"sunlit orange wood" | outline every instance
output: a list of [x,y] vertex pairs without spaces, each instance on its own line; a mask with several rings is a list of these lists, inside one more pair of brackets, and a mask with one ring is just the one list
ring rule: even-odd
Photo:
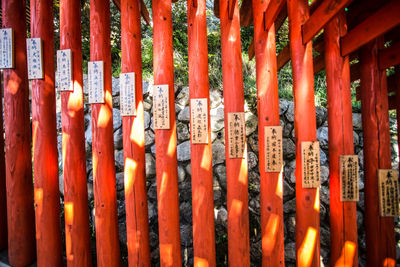
[[82,64],[81,24],[79,19],[80,15],[80,0],[60,0],[60,49],[71,49],[73,85],[73,92],[61,92],[62,126],[62,150],[63,162],[64,196],[65,231],[66,253],[67,265],[70,267],[91,266],[91,254],[90,243],[88,197],[86,167],[84,116],[83,89]]
[[312,45],[311,41],[304,45],[302,42],[301,30],[302,24],[308,19],[309,15],[308,4],[306,0],[288,0],[287,4],[288,8],[290,45],[293,74],[294,106],[294,122],[296,141],[296,169],[295,173],[296,179],[296,244],[297,266],[319,266],[320,260],[319,215],[319,188],[302,188],[302,183],[303,175],[302,171],[301,142],[306,141],[316,141],[316,118],[314,96]]
[[342,57],[340,53],[340,37],[346,34],[347,27],[345,13],[341,12],[326,25],[325,30],[325,54],[327,89],[328,110],[329,156],[330,206],[331,266],[358,266],[357,213],[356,202],[342,202],[340,199],[340,155],[354,155],[352,117],[352,111],[350,77],[349,57]]
[[62,265],[62,247],[60,223],[60,206],[58,168],[57,135],[56,116],[55,87],[54,88],[55,77],[55,62],[54,57],[55,53],[53,25],[53,1],[49,0],[30,0],[31,22],[31,38],[40,37],[42,41],[44,80],[32,80],[32,120],[33,152],[34,191],[35,207],[37,256],[37,265],[53,267]]
[[254,30],[254,40],[256,63],[257,89],[258,117],[259,149],[260,181],[261,226],[262,250],[262,266],[284,266],[284,239],[283,218],[282,171],[273,173],[271,172],[266,172],[265,159],[265,132],[264,127],[269,126],[280,126],[277,66],[275,36],[275,27],[273,23],[266,31],[263,24],[264,17],[263,10],[274,1],[265,1],[253,0]]
[[[371,267],[380,266],[395,266],[396,258],[396,250],[394,230],[394,220],[390,217],[379,217],[379,211],[378,188],[377,169],[391,169],[391,153],[389,125],[387,83],[386,78],[386,71],[379,71],[378,60],[378,50],[384,47],[382,37],[373,41],[360,49],[361,98],[362,114],[362,120],[364,140],[364,156],[365,212],[366,242],[366,248],[367,266]],[[390,264],[384,265],[385,261]]]
[[197,0],[197,8],[193,4],[193,0],[188,0],[187,4],[188,28],[188,44],[189,66],[189,99],[206,98],[208,103],[207,110],[208,130],[207,134],[208,138],[208,143],[204,144],[195,144],[191,142],[191,170],[192,192],[193,235],[194,261],[194,265],[198,267],[207,266],[216,266],[215,241],[214,216],[213,193],[212,145],[211,138],[211,128],[209,110],[209,86],[208,63],[207,34],[206,11],[206,0]]
[[[229,158],[229,143],[228,134],[226,131],[225,138],[225,147],[227,178],[227,197],[228,219],[228,258],[229,266],[250,266],[249,228],[248,191],[247,153],[241,158]],[[228,129],[228,112],[244,112],[244,97],[240,33],[239,10],[237,0],[233,9],[232,19],[229,18],[228,11],[228,0],[219,0],[220,13],[222,56],[222,72],[223,76],[225,129]]]
[[153,26],[154,24],[153,47],[154,85],[168,85],[169,89],[169,101],[170,129],[166,130],[155,130],[156,160],[157,190],[159,232],[160,260],[161,266],[181,266],[181,249],[179,219],[179,205],[178,188],[177,165],[177,142],[175,112],[175,105],[173,61],[172,20],[171,0],[153,0]]
[[97,266],[107,267],[112,266],[118,267],[120,264],[120,249],[118,235],[118,226],[116,194],[113,137],[112,95],[111,78],[111,54],[110,31],[110,2],[102,0],[90,0],[90,61],[104,61],[104,88],[105,104],[91,104],[92,136],[93,136],[92,147],[95,212]]
[[[31,133],[30,122],[29,89],[27,77],[26,56],[26,29],[27,31],[25,12],[20,12],[26,8],[25,0],[2,0],[2,11],[3,27],[14,29],[15,68],[10,70],[3,70],[4,76],[4,111],[5,133],[5,161],[6,171],[4,177],[7,182],[7,204],[8,210],[7,217],[8,223],[8,254],[10,266],[25,266],[31,264],[34,260],[36,256],[35,241],[35,229],[34,220],[32,166],[31,157]],[[7,237],[2,233],[2,240],[7,241]],[[6,230],[7,225],[4,226]]]
[[126,213],[128,260],[130,266],[151,266],[150,255],[148,213],[146,182],[145,163],[145,142],[142,79],[141,35],[141,25],[140,2],[136,0],[121,0],[121,73],[135,72],[135,84],[136,116],[124,116],[123,120],[124,174]]

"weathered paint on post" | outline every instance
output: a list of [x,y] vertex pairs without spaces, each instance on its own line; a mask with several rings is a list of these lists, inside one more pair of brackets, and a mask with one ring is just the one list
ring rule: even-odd
[[293,72],[294,108],[294,120],[296,151],[296,168],[295,172],[296,182],[296,246],[297,266],[319,266],[320,258],[319,215],[320,204],[319,199],[319,188],[302,188],[303,175],[302,170],[301,141],[316,141],[316,117],[314,97],[314,87],[312,45],[311,41],[303,45],[301,31],[302,24],[306,22],[309,17],[309,12],[308,1],[304,0],[287,0],[289,23],[289,34],[290,40],[291,60]]
[[[249,226],[248,197],[248,174],[247,170],[248,166],[246,148],[243,158],[229,158],[229,145],[228,131],[226,131],[225,138],[225,142],[226,146],[225,150],[227,175],[227,197],[228,219],[228,258],[229,266],[250,266]],[[237,1],[227,0],[219,0],[220,13],[222,56],[223,90],[224,102],[225,130],[228,130],[228,112],[244,112],[244,96],[242,67],[241,48],[240,31],[239,10]],[[228,5],[235,5],[232,7],[233,13],[232,19],[229,18]]]
[[161,266],[181,266],[181,248],[180,239],[179,216],[178,180],[177,173],[177,142],[175,112],[174,93],[173,54],[171,0],[153,0],[153,23],[154,27],[153,48],[154,85],[168,85],[169,93],[170,129],[164,130],[155,130],[156,160],[157,191],[158,211],[159,233],[160,259]]
[[[4,140],[3,135],[4,137],[3,126],[3,116],[0,116],[0,251],[7,248],[8,233],[7,232],[7,217],[6,188],[5,154],[4,151]],[[0,90],[0,109],[1,115],[3,112],[3,95]]]
[[90,0],[90,61],[104,61],[104,103],[91,104],[92,134],[93,179],[94,183],[95,215],[97,264],[104,267],[115,266],[120,266],[120,250],[118,234],[118,225],[116,195],[113,137],[112,93],[111,76],[111,54],[110,31],[110,2],[102,0]]
[[73,92],[65,91],[61,92],[62,148],[64,188],[65,239],[66,245],[66,257],[68,266],[91,266],[91,254],[90,243],[88,197],[86,167],[84,116],[83,89],[82,64],[82,52],[81,31],[80,14],[81,4],[79,0],[60,0],[60,49],[71,49],[73,88]]
[[123,122],[123,140],[124,162],[124,177],[125,191],[126,213],[128,260],[130,266],[151,266],[150,255],[148,214],[145,163],[145,149],[144,116],[142,84],[141,31],[141,5],[139,0],[121,0],[121,71],[122,73],[135,72],[135,82],[136,116],[125,116],[122,118]]
[[284,266],[284,242],[283,213],[282,168],[280,172],[266,172],[265,149],[265,126],[280,126],[277,68],[277,63],[275,39],[275,25],[273,24],[265,31],[264,22],[264,11],[273,1],[265,1],[253,0],[253,10],[254,32],[257,86],[258,120],[259,144],[260,187],[262,255],[262,264],[264,267],[269,266]]
[[327,89],[328,111],[329,156],[330,170],[329,174],[330,184],[330,208],[331,266],[358,266],[357,212],[356,202],[342,202],[340,196],[340,155],[354,155],[351,93],[349,57],[342,57],[340,51],[340,38],[345,35],[347,30],[346,19],[346,15],[342,12],[330,21],[325,28],[325,58]]
[[26,52],[26,14],[20,10],[25,10],[26,5],[24,0],[2,0],[2,11],[3,27],[14,29],[15,69],[3,70],[4,76],[4,110],[5,132],[5,159],[6,169],[5,176],[7,183],[7,207],[8,211],[7,215],[8,227],[8,253],[10,266],[25,266],[31,264],[36,258],[35,240],[34,209],[32,205],[34,199],[33,192],[31,145],[30,113],[29,100],[29,89],[27,77]]
[[206,11],[206,0],[187,0],[188,26],[188,43],[189,65],[189,99],[203,98],[207,98],[207,113],[208,129],[207,133],[208,139],[206,144],[194,144],[191,139],[191,170],[192,192],[193,234],[194,260],[194,266],[216,266],[214,216],[213,193],[212,147],[211,141],[210,112],[208,61],[207,36]]
[[381,37],[372,41],[360,49],[359,57],[360,61],[362,122],[364,139],[364,157],[365,211],[366,243],[366,248],[367,266],[396,266],[396,250],[394,230],[394,219],[390,217],[380,217],[379,212],[378,185],[377,169],[391,169],[391,151],[389,125],[387,83],[385,70],[379,71],[378,55],[378,51],[383,48],[383,39]]
[[43,64],[44,72],[44,79],[40,80],[32,80],[32,120],[33,154],[34,189],[35,211],[36,227],[37,261],[37,266],[49,266],[53,267],[62,265],[62,247],[60,223],[60,208],[57,143],[56,108],[55,87],[55,64],[54,59],[55,49],[54,45],[53,16],[53,1],[49,0],[31,0],[30,4],[31,16],[31,37],[34,38],[40,37],[42,41]]

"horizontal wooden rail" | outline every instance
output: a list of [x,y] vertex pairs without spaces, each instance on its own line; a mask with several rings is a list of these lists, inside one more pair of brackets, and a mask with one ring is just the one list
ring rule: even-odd
[[370,41],[388,31],[400,23],[400,1],[396,0],[393,0],[381,8],[375,13],[358,25],[346,35],[342,38],[341,43],[341,53],[343,57],[351,53]]
[[303,44],[305,44],[311,40],[334,16],[350,3],[354,0],[325,0],[319,5],[309,19],[305,23],[302,28]]
[[397,43],[392,45],[391,46],[380,51],[378,57],[378,62],[380,70],[383,70],[396,65],[400,64],[400,42]]
[[269,4],[264,13],[264,30],[268,30],[274,22],[280,13],[286,2],[286,0],[271,0]]
[[275,32],[278,32],[281,27],[285,21],[287,17],[287,6],[286,1],[282,8],[280,13],[278,15],[275,21]]
[[283,67],[290,61],[290,46],[288,45],[284,47],[278,55],[277,58],[277,67],[278,71]]
[[[240,8],[240,26],[243,27],[248,27],[252,25],[253,23],[253,17],[252,0],[243,0],[243,1]],[[218,1],[220,0],[215,0]]]

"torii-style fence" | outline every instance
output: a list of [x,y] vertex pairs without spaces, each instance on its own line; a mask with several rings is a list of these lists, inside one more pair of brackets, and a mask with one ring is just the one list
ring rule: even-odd
[[[358,198],[358,159],[354,156],[350,83],[360,79],[357,96],[361,101],[364,132],[365,200],[367,266],[396,266],[396,252],[393,216],[399,216],[399,187],[397,171],[391,170],[389,123],[388,110],[396,109],[399,123],[400,117],[400,30],[400,0],[315,0],[310,6],[306,0],[244,0],[240,7],[237,0],[215,0],[214,11],[221,23],[222,64],[225,113],[228,223],[228,260],[230,266],[250,266],[247,164],[240,28],[254,23],[254,37],[249,53],[256,59],[259,142],[262,252],[262,266],[284,266],[284,248],[282,180],[282,136],[280,127],[277,71],[291,59],[293,78],[296,149],[296,245],[297,266],[320,266],[319,225],[319,145],[316,141],[316,123],[313,74],[325,69],[327,79],[330,181],[331,266],[358,266],[358,248],[356,202]],[[60,49],[57,53],[57,74],[55,75],[53,19],[51,0],[30,0],[31,38],[26,39],[25,0],[2,0],[3,28],[0,33],[0,66],[3,70],[5,139],[0,138],[0,166],[0,249],[8,249],[8,261],[11,266],[26,266],[36,261],[38,266],[59,266],[63,264],[61,238],[58,181],[55,99],[55,77],[61,92],[62,106],[62,152],[65,198],[66,261],[68,266],[91,266],[91,255],[87,198],[84,135],[81,32],[79,0],[60,0]],[[128,257],[130,266],[150,266],[150,255],[145,166],[140,23],[141,15],[148,24],[151,19],[143,0],[113,0],[121,12],[122,51],[121,108],[123,119],[124,174]],[[110,2],[106,0],[90,0],[90,25],[89,102],[91,106],[93,139],[93,167],[97,261],[98,266],[120,266],[113,145],[110,38]],[[161,266],[181,266],[174,90],[171,0],[153,0],[154,48],[154,82],[153,103],[156,152],[160,261]],[[194,265],[199,266],[216,266],[213,209],[213,188],[205,0],[188,0],[189,78],[190,98]],[[290,42],[276,57],[275,36],[287,16],[289,20]],[[32,132],[30,126],[28,79],[32,80]],[[32,182],[31,148],[33,152],[34,186]],[[387,69],[394,67],[394,74],[387,77]],[[313,49],[320,54],[313,58]]]

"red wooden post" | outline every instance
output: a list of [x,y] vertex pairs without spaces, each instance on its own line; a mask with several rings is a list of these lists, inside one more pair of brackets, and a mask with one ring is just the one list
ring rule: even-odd
[[[0,250],[7,248],[7,242],[8,238],[7,233],[7,213],[6,192],[6,185],[5,164],[4,143],[3,120],[3,116],[0,116]],[[0,90],[0,114],[3,114],[2,93]]]
[[14,36],[15,68],[10,70],[3,70],[4,76],[4,104],[6,167],[5,177],[7,181],[8,235],[8,254],[10,264],[14,266],[23,266],[28,265],[33,262],[36,256],[35,243],[34,209],[32,205],[34,199],[33,194],[32,168],[31,157],[31,138],[30,121],[29,98],[29,90],[27,77],[26,56],[26,21],[25,12],[20,12],[25,9],[25,0],[2,0],[2,7],[3,27],[13,28],[14,32]]
[[155,129],[157,190],[160,254],[161,266],[181,266],[181,250],[179,220],[179,208],[176,147],[177,143],[176,128],[174,96],[174,85],[172,35],[172,23],[171,0],[153,0],[153,22],[154,28],[153,47],[154,85],[168,85],[169,95],[170,129],[164,130]]
[[220,14],[222,55],[222,70],[223,74],[225,129],[227,129],[225,136],[226,152],[227,184],[228,231],[228,256],[229,266],[250,266],[249,225],[248,202],[248,184],[247,161],[247,149],[242,158],[229,158],[229,151],[228,124],[228,113],[233,112],[244,112],[244,98],[242,68],[241,48],[240,31],[239,10],[237,1],[234,1],[233,14],[232,19],[229,19],[228,8],[228,0],[220,0]]
[[330,173],[330,198],[331,252],[331,266],[358,266],[357,225],[357,211],[355,202],[342,202],[340,196],[340,163],[339,159],[341,155],[350,155],[354,154],[352,119],[352,111],[351,96],[349,56],[342,57],[340,53],[340,40],[341,36],[345,35],[347,27],[345,13],[341,12],[325,26],[325,58],[327,86],[328,108],[329,153]]
[[82,60],[81,36],[80,19],[80,0],[60,0],[60,49],[71,49],[73,88],[73,92],[65,91],[61,93],[62,123],[62,145],[63,165],[64,191],[66,254],[67,266],[91,266],[91,252],[90,245],[88,200],[86,176],[86,159],[84,139],[84,122]]
[[296,244],[297,266],[319,266],[320,259],[319,216],[319,188],[302,188],[302,182],[303,178],[302,167],[301,142],[306,141],[316,141],[316,117],[314,97],[313,67],[312,52],[312,45],[311,41],[303,45],[301,31],[302,24],[309,18],[308,4],[306,0],[288,0],[289,34],[290,39],[291,59],[293,71],[293,76],[295,131],[296,137],[296,169],[295,173],[296,179]]
[[[187,0],[188,14],[188,37],[189,69],[189,99],[207,98],[207,113],[208,131],[206,132],[207,138],[207,143],[203,144],[194,144],[191,138],[191,159],[192,193],[193,233],[194,261],[194,266],[215,266],[216,262],[213,202],[213,181],[212,158],[212,152],[209,107],[209,87],[208,64],[207,33],[206,16],[206,0]],[[192,120],[195,120],[190,112]],[[195,107],[190,104],[191,109]],[[192,123],[190,128],[194,129]]]
[[58,171],[58,163],[57,140],[55,90],[54,83],[55,74],[54,55],[53,6],[53,1],[49,0],[31,0],[30,4],[31,16],[31,38],[39,37],[42,41],[43,64],[44,72],[44,79],[40,80],[32,80],[32,120],[33,152],[34,189],[36,224],[37,254],[37,266],[62,266],[62,254],[60,220],[60,205]]
[[109,1],[99,0],[90,0],[90,57],[91,61],[103,61],[104,71],[104,103],[91,104],[92,133],[93,139],[92,145],[95,210],[96,245],[98,266],[120,266],[120,249],[118,235],[118,226],[115,177],[113,137],[112,96],[111,75],[111,55],[110,32],[110,5]]
[[377,169],[391,169],[391,158],[389,126],[388,107],[388,99],[386,75],[385,70],[380,72],[378,62],[378,50],[383,48],[383,41],[381,36],[360,49],[361,100],[362,106],[362,121],[364,132],[364,157],[365,201],[365,218],[367,255],[367,266],[396,266],[396,251],[394,229],[394,220],[390,217],[381,217],[379,213],[378,184]]
[[266,30],[264,26],[264,16],[263,11],[273,3],[272,1],[263,1],[253,0],[254,35],[257,78],[258,112],[259,150],[260,180],[261,217],[262,245],[262,262],[263,266],[284,266],[284,240],[283,217],[282,173],[282,169],[280,172],[266,172],[265,137],[265,126],[280,126],[279,109],[278,80],[277,77],[277,63],[275,39],[275,26],[273,23]]
[[141,9],[140,2],[136,0],[121,0],[121,42],[122,64],[121,69],[122,73],[133,72],[135,73],[136,116],[123,116],[123,130],[124,170],[127,234],[128,260],[130,266],[151,266],[150,256],[149,235],[148,214],[145,163],[144,115],[142,85],[142,69],[141,46]]

